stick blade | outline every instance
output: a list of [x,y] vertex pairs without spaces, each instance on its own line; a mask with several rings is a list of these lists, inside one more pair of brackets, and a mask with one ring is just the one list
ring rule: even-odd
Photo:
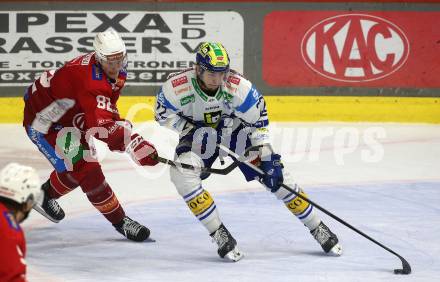
[[405,259],[401,258],[402,263],[402,267],[404,268],[400,269],[396,269],[395,268],[394,273],[397,274],[407,275],[411,273],[411,268],[409,264]]

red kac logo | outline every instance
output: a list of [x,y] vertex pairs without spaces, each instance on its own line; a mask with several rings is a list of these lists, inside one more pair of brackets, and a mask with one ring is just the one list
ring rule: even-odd
[[323,76],[337,81],[354,82],[370,81],[379,79],[389,75],[398,70],[407,60],[409,53],[409,41],[401,29],[389,21],[375,16],[363,14],[346,14],[325,19],[308,30],[302,40],[301,51],[303,59],[310,68]]

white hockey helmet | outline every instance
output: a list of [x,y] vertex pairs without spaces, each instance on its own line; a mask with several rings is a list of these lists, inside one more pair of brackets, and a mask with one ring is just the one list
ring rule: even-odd
[[125,67],[127,60],[127,53],[126,49],[125,44],[119,34],[113,29],[108,30],[97,34],[94,39],[93,45],[95,52],[95,56],[98,62],[102,64],[114,64],[121,67]]
[[6,198],[14,201],[19,204],[26,203],[30,199],[34,201],[39,200],[42,194],[40,184],[40,179],[36,171],[32,167],[26,166],[21,165],[16,163],[10,163],[3,168],[0,173],[0,197]]

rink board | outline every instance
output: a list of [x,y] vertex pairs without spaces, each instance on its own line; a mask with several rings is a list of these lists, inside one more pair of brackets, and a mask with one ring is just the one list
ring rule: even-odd
[[[344,121],[357,122],[361,121],[384,122],[406,122],[429,123],[440,123],[440,98],[390,97],[352,97],[298,96],[265,96],[267,102],[269,114],[271,121]],[[118,107],[122,116],[133,121],[140,121],[153,120],[153,115],[155,98],[150,96],[146,97],[138,96],[121,97],[118,103]],[[20,123],[22,120],[24,103],[21,97],[5,97],[0,99],[0,123]]]

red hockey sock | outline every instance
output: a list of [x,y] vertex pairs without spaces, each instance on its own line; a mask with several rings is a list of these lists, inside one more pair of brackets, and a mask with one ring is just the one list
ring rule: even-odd
[[48,191],[49,198],[53,198],[57,199],[66,194],[72,191],[79,186],[79,185],[75,179],[68,173],[58,173],[55,171],[53,171],[50,176],[50,187]]
[[105,180],[104,176],[100,169],[92,172],[81,183],[82,190],[85,192],[89,200],[95,208],[99,210],[107,220],[114,224],[118,223],[122,220],[125,215],[125,213],[118,200],[116,196],[113,192],[111,188]]

